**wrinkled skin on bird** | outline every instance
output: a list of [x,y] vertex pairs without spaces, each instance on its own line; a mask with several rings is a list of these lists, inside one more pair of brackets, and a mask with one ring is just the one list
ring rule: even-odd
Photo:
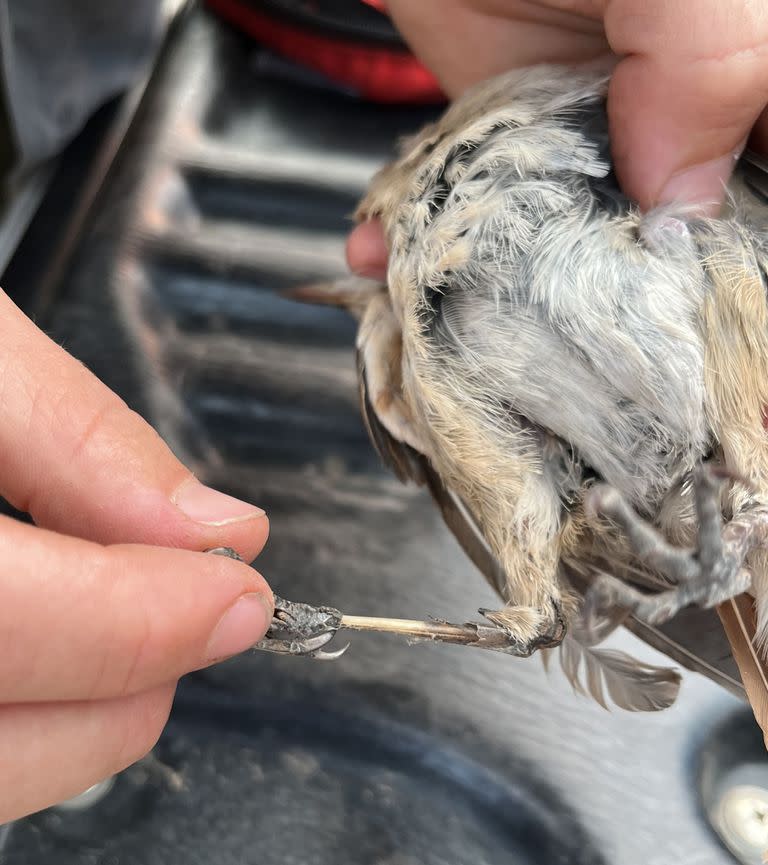
[[[675,205],[644,214],[620,193],[611,169],[605,109],[607,78],[601,72],[539,67],[511,72],[471,89],[436,122],[402,145],[400,157],[378,174],[358,210],[358,220],[381,219],[390,255],[387,285],[356,278],[296,291],[298,299],[345,305],[359,320],[357,347],[363,411],[375,446],[401,478],[428,484],[453,531],[504,601],[500,609],[483,615],[517,655],[562,642],[566,653],[591,652],[613,698],[629,708],[659,708],[673,701],[677,683],[671,673],[593,650],[597,639],[630,612],[652,624],[663,622],[687,605],[714,606],[749,591],[756,599],[759,640],[768,628],[768,452],[762,408],[768,403],[767,178],[758,162],[736,171],[723,217],[701,218]],[[563,661],[576,677],[579,663]]]

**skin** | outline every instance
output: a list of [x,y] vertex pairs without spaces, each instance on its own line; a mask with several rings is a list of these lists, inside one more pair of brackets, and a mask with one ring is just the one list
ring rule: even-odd
[[[608,110],[615,167],[624,191],[644,209],[671,201],[690,202],[709,214],[717,211],[736,158],[750,138],[750,147],[768,152],[768,5],[760,0],[593,0],[426,0],[388,0],[388,11],[417,56],[431,69],[449,97],[455,97],[472,84],[510,68],[545,62],[588,62],[608,57],[616,61],[609,91]],[[387,252],[379,224],[370,223],[357,227],[350,236],[347,251],[349,266],[357,274],[381,279],[385,277]]]
[[[247,647],[263,635],[272,611],[272,595],[262,577],[246,565],[200,551],[222,545],[234,547],[247,562],[255,557],[267,539],[268,523],[262,510],[203,488],[171,453],[156,433],[79,363],[40,331],[0,292],[0,494],[33,516],[36,527],[0,516],[0,767],[0,824],[74,795],[134,761],[150,750],[165,725],[178,677]],[[244,596],[227,625],[222,616]]]

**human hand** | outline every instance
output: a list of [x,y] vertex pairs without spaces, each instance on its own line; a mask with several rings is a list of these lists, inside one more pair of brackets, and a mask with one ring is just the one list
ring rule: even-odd
[[0,516],[0,824],[72,796],[138,759],[152,747],[165,724],[178,677],[243,650],[263,636],[271,618],[272,596],[263,578],[244,563],[198,551],[219,546],[233,546],[247,562],[256,556],[267,539],[268,522],[262,510],[201,486],[148,425],[73,358],[47,338],[0,291],[0,389],[3,411],[0,421],[0,493],[16,507],[31,514],[37,527]]
[[[510,68],[549,62],[574,63],[614,55],[617,59],[609,87],[608,108],[614,161],[621,188],[644,208],[674,200],[698,205],[707,212],[715,211],[723,199],[724,185],[750,135],[755,150],[768,151],[768,120],[763,112],[768,104],[768,5],[747,0],[699,0],[694,4],[660,0],[422,0],[388,0],[389,13],[416,54],[432,70],[449,96],[455,97],[472,84]],[[359,226],[350,236],[347,253],[350,269],[361,275],[384,279],[387,255],[381,228],[375,223]]]

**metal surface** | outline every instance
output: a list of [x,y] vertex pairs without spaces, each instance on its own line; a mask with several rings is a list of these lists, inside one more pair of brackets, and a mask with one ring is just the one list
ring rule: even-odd
[[[425,493],[403,486],[381,469],[364,433],[356,402],[352,321],[336,310],[296,305],[277,294],[285,286],[342,272],[345,217],[398,134],[416,129],[424,119],[420,113],[385,110],[267,76],[245,42],[199,13],[184,25],[157,74],[70,261],[37,316],[44,326],[153,423],[176,451],[210,483],[267,508],[272,538],[257,564],[280,595],[369,615],[413,617],[413,612],[460,621],[494,600],[449,535]],[[678,705],[658,716],[609,712],[572,693],[557,670],[546,675],[540,661],[428,644],[409,647],[396,637],[359,634],[347,656],[331,664],[251,653],[185,679],[156,757],[167,771],[138,766],[118,777],[113,791],[77,820],[55,809],[14,825],[3,863],[203,863],[435,865],[533,862],[714,865],[733,861],[707,827],[697,791],[696,754],[712,728],[741,704],[704,679],[686,675]],[[658,662],[659,657],[626,634],[619,640],[637,656]]]

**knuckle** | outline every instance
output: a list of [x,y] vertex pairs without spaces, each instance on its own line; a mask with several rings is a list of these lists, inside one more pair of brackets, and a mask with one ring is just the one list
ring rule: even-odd
[[113,432],[118,432],[125,429],[125,425],[130,419],[131,412],[119,398],[110,393],[95,407],[83,417],[78,416],[72,424],[71,441],[69,452],[70,460],[75,461],[88,458],[93,452],[100,451],[105,440],[111,439]]

